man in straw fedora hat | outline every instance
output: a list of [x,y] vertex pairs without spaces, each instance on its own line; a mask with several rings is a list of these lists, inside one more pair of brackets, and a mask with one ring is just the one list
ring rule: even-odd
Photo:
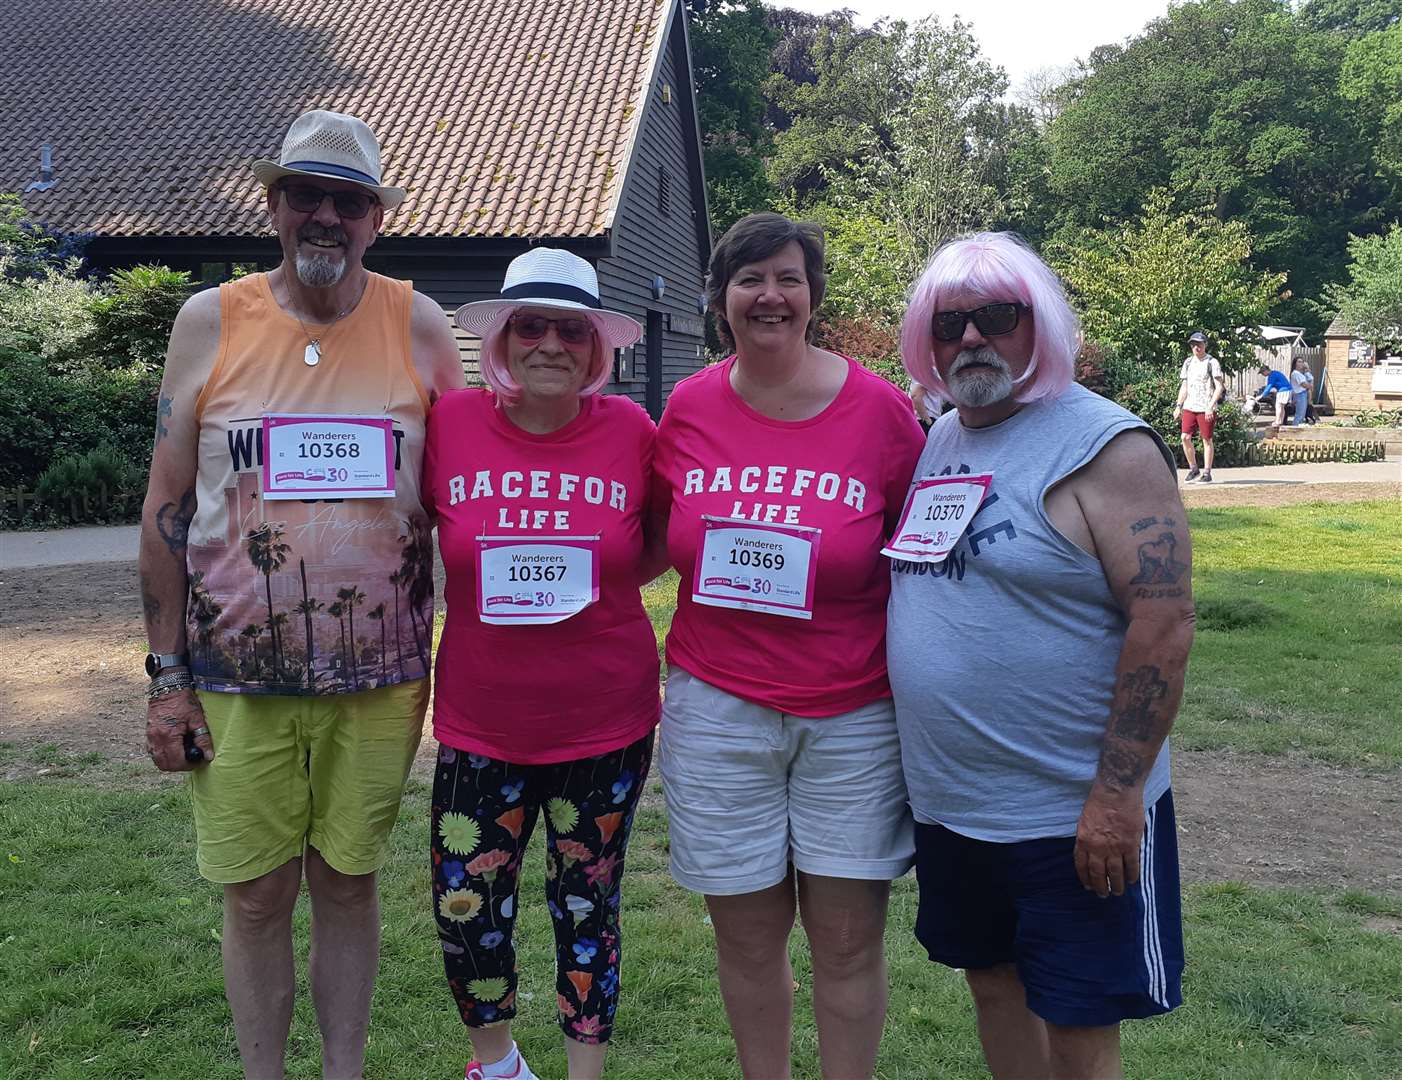
[[312,901],[311,988],[323,1037],[326,1077],[360,1077],[378,952],[377,870],[382,862],[427,705],[432,612],[432,547],[418,484],[428,408],[444,391],[464,384],[458,350],[440,307],[405,283],[368,272],[361,260],[404,190],[382,184],[378,142],[366,124],[352,116],[313,109],[291,124],[278,159],[253,163],[284,258],[279,267],[198,293],[183,306],[172,329],[161,391],[155,446],[142,520],[140,571],[149,643],[147,745],[157,769],[190,772],[200,873],[224,886],[223,969],[244,1069],[251,1078],[281,1077],[294,996],[291,916],[304,872]]

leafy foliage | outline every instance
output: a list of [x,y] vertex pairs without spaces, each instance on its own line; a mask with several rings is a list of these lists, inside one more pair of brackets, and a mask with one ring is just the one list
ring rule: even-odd
[[1352,260],[1348,267],[1348,282],[1326,288],[1324,304],[1318,306],[1323,312],[1337,311],[1355,334],[1379,342],[1402,345],[1402,225],[1394,225],[1386,234],[1368,237],[1350,237],[1349,250]]
[[1213,343],[1212,351],[1228,372],[1239,370],[1251,360],[1256,327],[1266,320],[1285,275],[1256,272],[1249,267],[1250,239],[1241,221],[1220,222],[1206,211],[1176,212],[1168,192],[1151,193],[1142,216],[1131,224],[1098,232],[1084,232],[1053,250],[1053,262],[1066,281],[1082,317],[1086,336],[1124,357],[1171,375],[1177,387],[1177,368],[1186,353],[1185,341],[1193,330],[1204,330]]
[[1402,184],[1402,22],[1388,29],[1364,36],[1350,44],[1343,63],[1340,80],[1340,93],[1358,110],[1370,136],[1375,141],[1378,164],[1395,180]]
[[98,522],[130,515],[138,509],[145,480],[145,470],[127,455],[109,444],[103,444],[85,453],[64,455],[43,471],[34,490],[43,506],[57,516],[72,522]]
[[1319,330],[1319,315],[1302,301],[1342,274],[1346,233],[1368,233],[1401,210],[1398,191],[1380,178],[1373,147],[1353,105],[1339,93],[1339,75],[1349,35],[1316,29],[1294,15],[1286,0],[1193,0],[1174,7],[1125,46],[1096,49],[1072,101],[1049,128],[1049,184],[1059,228],[1097,228],[1133,217],[1155,189],[1171,191],[1178,209],[1208,207],[1220,221],[1241,221],[1254,239],[1253,264],[1263,270],[1288,273],[1295,296],[1281,298],[1274,319]]

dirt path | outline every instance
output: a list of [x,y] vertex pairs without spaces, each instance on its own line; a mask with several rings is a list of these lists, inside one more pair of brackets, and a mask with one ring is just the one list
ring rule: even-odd
[[[1175,789],[1185,876],[1192,881],[1232,879],[1276,885],[1402,893],[1402,849],[1396,844],[1396,823],[1402,819],[1402,786],[1396,773],[1365,773],[1298,759],[1220,753],[1178,753],[1175,758]],[[146,681],[140,665],[145,651],[134,562],[3,572],[0,583],[0,741],[16,747],[0,770],[2,780],[30,777],[50,767],[34,747],[53,742],[67,755],[95,753],[107,761],[143,763],[141,692]],[[1398,497],[1398,485],[1343,484],[1299,487],[1187,489],[1188,505],[1278,505],[1284,502]]]

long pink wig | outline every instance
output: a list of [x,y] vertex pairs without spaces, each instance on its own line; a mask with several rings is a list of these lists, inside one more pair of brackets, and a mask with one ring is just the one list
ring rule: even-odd
[[1014,400],[1028,402],[1059,395],[1072,382],[1081,340],[1079,321],[1067,302],[1059,277],[1018,237],[1008,232],[982,232],[951,240],[938,249],[913,287],[901,331],[902,362],[909,376],[935,396],[949,397],[948,388],[935,367],[931,321],[936,311],[949,309],[948,298],[959,296],[979,297],[985,303],[1017,300],[1031,309],[1035,325],[1034,348],[1027,370],[1014,384]]
[[[521,388],[509,372],[507,339],[510,331],[507,322],[516,309],[511,307],[499,313],[482,339],[479,366],[481,376],[502,403],[516,405],[521,398]],[[601,335],[596,326],[588,372],[585,383],[580,390],[580,397],[598,393],[609,381],[612,371],[611,357],[606,356]],[[560,315],[588,317],[588,312],[571,309],[560,309]]]

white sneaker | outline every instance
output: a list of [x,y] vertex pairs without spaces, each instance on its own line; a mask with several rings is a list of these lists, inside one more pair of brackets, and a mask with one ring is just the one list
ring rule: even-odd
[[514,1056],[515,1060],[515,1066],[514,1071],[504,1073],[495,1071],[490,1075],[485,1072],[486,1067],[479,1062],[474,1060],[468,1063],[465,1070],[465,1080],[540,1080],[524,1062],[524,1056],[520,1054],[519,1049],[513,1044],[512,1052],[507,1058]]

